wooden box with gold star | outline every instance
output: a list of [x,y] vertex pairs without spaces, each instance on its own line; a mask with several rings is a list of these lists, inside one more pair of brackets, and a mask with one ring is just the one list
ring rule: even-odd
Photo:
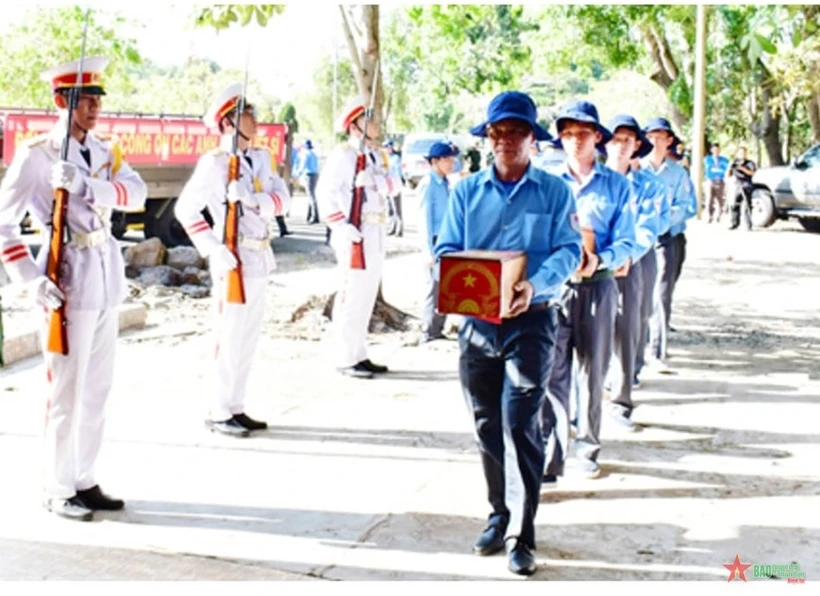
[[513,286],[526,276],[526,254],[521,251],[470,250],[445,254],[440,260],[439,290],[437,300],[438,312],[444,314],[457,314],[474,316],[497,323],[509,316],[509,310],[513,295]]

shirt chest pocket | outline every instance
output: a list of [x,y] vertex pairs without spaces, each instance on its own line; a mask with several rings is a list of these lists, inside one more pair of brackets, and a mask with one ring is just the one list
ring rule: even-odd
[[547,252],[551,249],[552,216],[547,214],[524,213],[524,227],[522,235],[524,240],[524,249],[528,251]]

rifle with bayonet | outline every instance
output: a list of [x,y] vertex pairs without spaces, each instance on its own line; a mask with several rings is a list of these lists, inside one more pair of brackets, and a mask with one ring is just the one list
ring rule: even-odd
[[[226,246],[234,255],[237,261],[237,267],[227,272],[227,303],[245,304],[246,300],[242,275],[242,266],[239,249],[239,219],[242,207],[240,202],[226,201],[226,214],[224,234],[224,242]],[[248,68],[249,52],[246,60],[245,77],[241,95],[237,103],[234,125],[234,132],[232,144],[232,153],[229,158],[228,177],[228,184],[239,181],[240,175],[240,159],[238,143],[239,131],[241,119],[245,109],[245,98],[248,82]]]
[[[358,174],[366,169],[367,161],[366,149],[367,129],[374,112],[378,84],[379,70],[379,63],[377,60],[374,68],[375,72],[369,105],[365,112],[365,122],[359,147],[354,178],[353,198],[349,220],[351,224],[361,231],[361,220],[363,204],[365,200],[365,188],[355,186],[355,181]],[[362,270],[366,269],[363,243],[363,239],[352,244],[350,269]]]
[[[64,245],[69,239],[69,231],[67,227],[67,218],[69,194],[68,190],[64,188],[56,188],[54,192],[54,198],[51,222],[51,231],[48,254],[46,265],[46,275],[51,282],[60,288],[60,272],[63,261]],[[66,131],[61,148],[61,161],[67,161],[73,121],[73,112],[77,106],[81,89],[84,65],[89,14],[87,9],[85,20],[79,66],[75,85],[69,91],[67,111]],[[47,351],[68,356],[69,350],[67,335],[66,308],[66,302],[64,299],[59,308],[50,312],[47,342]]]

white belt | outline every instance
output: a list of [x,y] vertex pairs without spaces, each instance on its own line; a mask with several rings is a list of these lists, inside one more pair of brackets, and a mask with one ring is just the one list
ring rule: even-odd
[[269,236],[265,238],[260,240],[242,237],[239,242],[239,246],[250,250],[257,251],[265,251],[269,249],[271,240]]
[[383,213],[363,213],[361,221],[362,224],[384,224],[387,220],[387,216]]
[[76,232],[70,232],[71,238],[69,245],[78,248],[85,249],[100,246],[105,244],[111,236],[108,228],[102,228],[88,233]]

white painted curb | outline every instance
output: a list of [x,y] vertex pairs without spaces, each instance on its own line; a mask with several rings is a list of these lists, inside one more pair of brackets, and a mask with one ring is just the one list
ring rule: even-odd
[[[3,353],[6,367],[31,357],[39,356],[42,352],[39,329],[22,334],[5,338],[3,346]],[[120,332],[132,329],[140,329],[145,327],[147,316],[147,310],[144,304],[127,304],[119,307],[119,328]]]

